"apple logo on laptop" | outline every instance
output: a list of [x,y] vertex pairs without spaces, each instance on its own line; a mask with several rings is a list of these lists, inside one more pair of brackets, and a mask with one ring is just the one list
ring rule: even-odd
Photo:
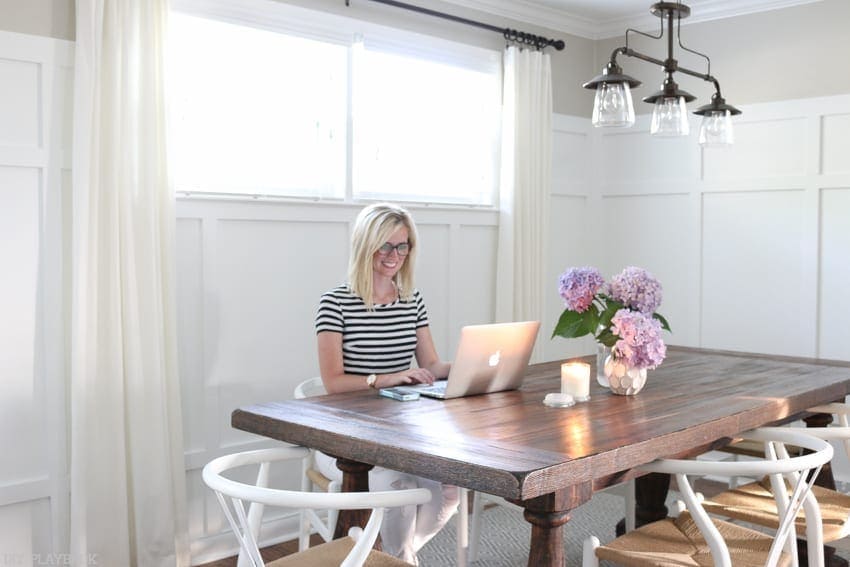
[[493,367],[497,366],[500,360],[501,352],[502,351],[498,350],[496,352],[489,357],[488,361],[489,367]]

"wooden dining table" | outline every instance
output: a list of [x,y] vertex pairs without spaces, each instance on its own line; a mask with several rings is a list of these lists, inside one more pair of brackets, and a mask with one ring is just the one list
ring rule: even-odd
[[[529,365],[524,383],[518,390],[441,401],[425,398],[406,403],[381,397],[373,389],[304,399],[263,403],[237,409],[232,414],[232,427],[271,438],[314,448],[337,457],[345,490],[368,490],[368,470],[376,465],[499,496],[521,505],[531,527],[528,566],[564,566],[565,554],[562,526],[569,521],[570,511],[587,502],[595,491],[639,476],[634,468],[658,458],[692,456],[726,445],[745,430],[771,424],[783,424],[808,416],[807,407],[843,400],[850,391],[850,362],[720,351],[670,346],[664,364],[649,372],[647,385],[636,395],[623,397],[593,383],[590,400],[568,408],[556,408],[543,405],[545,394],[560,391],[560,361]],[[341,514],[337,533],[364,521],[363,514]]]

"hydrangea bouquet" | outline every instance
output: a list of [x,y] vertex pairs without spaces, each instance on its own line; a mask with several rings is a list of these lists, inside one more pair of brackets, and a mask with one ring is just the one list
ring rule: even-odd
[[628,267],[606,284],[598,269],[592,267],[568,268],[559,279],[559,292],[565,303],[565,308],[553,332],[553,336],[575,338],[590,334],[601,344],[612,349],[613,357],[630,368],[654,369],[663,361],[666,355],[666,347],[661,337],[662,329],[670,331],[669,325],[664,317],[655,311],[661,303],[662,291],[660,282],[644,269],[636,267]]

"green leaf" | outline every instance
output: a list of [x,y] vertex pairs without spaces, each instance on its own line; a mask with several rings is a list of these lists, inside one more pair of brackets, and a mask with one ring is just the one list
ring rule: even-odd
[[594,334],[599,324],[599,312],[593,307],[589,307],[586,311],[582,313],[583,325],[583,334]]
[[663,329],[667,330],[667,331],[672,333],[669,324],[665,318],[661,315],[658,313],[654,313],[652,318],[658,319]]
[[604,328],[596,338],[598,342],[610,348],[616,343],[619,338],[618,336],[611,332],[609,328]]
[[565,309],[560,317],[558,322],[553,332],[552,337],[559,336],[566,338],[575,338],[583,336],[593,331],[588,331],[587,313],[593,318],[592,310],[588,310],[583,313],[579,313],[568,309]]
[[624,308],[624,304],[621,303],[612,299],[607,299],[606,306],[599,319],[599,323],[606,329],[610,327],[611,321],[617,311]]

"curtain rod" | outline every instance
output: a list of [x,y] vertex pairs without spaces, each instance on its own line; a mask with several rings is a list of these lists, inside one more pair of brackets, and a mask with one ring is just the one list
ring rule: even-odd
[[[566,43],[562,40],[556,40],[540,36],[507,28],[500,28],[496,26],[409,4],[393,0],[368,0],[370,1],[388,5],[468,25],[496,32],[502,34],[506,40],[535,47],[539,49],[551,46],[560,51],[564,49]],[[350,0],[345,0],[346,6],[350,6]]]

